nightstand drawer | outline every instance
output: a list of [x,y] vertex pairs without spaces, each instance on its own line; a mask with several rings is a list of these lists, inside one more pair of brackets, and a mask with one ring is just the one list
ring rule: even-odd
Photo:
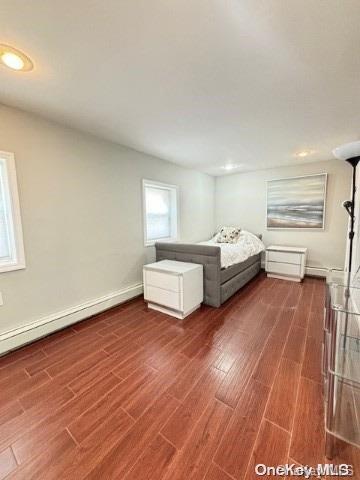
[[267,258],[269,262],[276,262],[294,264],[299,265],[301,264],[302,254],[298,253],[289,252],[273,251],[269,250],[268,252],[267,250]]
[[275,262],[268,261],[267,263],[266,261],[266,271],[269,273],[274,273],[279,274],[296,276],[300,276],[300,265],[296,265],[287,263],[283,263]]
[[149,270],[145,270],[145,282],[147,285],[157,287],[175,292],[180,292],[180,276],[172,274]]
[[160,288],[147,285],[144,294],[145,300],[177,310],[181,310],[180,293],[178,292],[171,291]]

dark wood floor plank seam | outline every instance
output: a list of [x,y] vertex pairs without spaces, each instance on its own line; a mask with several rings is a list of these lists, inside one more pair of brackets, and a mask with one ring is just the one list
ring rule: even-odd
[[9,475],[15,471],[18,467],[17,461],[11,446],[6,449],[2,451],[0,451],[0,480],[4,480],[4,479],[9,477]]
[[83,479],[110,450],[118,442],[125,436],[134,423],[122,410],[116,413],[110,413],[108,418],[98,428],[93,431],[91,435],[84,440],[81,445],[73,450],[68,458],[56,462],[56,467],[54,473],[48,480],[56,480],[60,479],[65,480],[78,480]]
[[300,380],[300,365],[293,361],[285,358],[281,358],[280,362],[274,379],[265,413],[264,418],[289,432],[291,431],[295,410],[297,391]]
[[[268,407],[271,396],[272,391],[277,373],[279,370],[280,366],[280,362],[279,362],[276,373],[274,377],[273,383],[270,390],[264,407],[261,420],[260,425],[261,426],[265,419],[265,415]],[[261,428],[259,428],[254,442],[245,471],[246,472],[247,472],[249,467],[254,450],[256,447],[257,443],[260,433]],[[285,430],[285,429],[281,429],[283,430],[287,433],[290,433]],[[289,449],[290,447],[290,441],[289,443]],[[284,346],[285,348],[285,344],[284,342]]]
[[65,429],[63,430],[50,440],[46,447],[46,451],[40,451],[34,456],[24,463],[19,465],[19,467],[5,480],[22,480],[26,478],[28,480],[36,480],[40,478],[45,478],[59,459],[73,449],[76,445]]
[[78,441],[76,439],[72,434],[68,427],[66,427],[65,430],[77,446],[79,446],[80,445]]
[[256,464],[260,461],[257,459],[261,458],[261,463],[272,466],[277,465],[284,465],[288,458],[287,454],[289,441],[289,432],[280,428],[276,425],[264,419],[260,427],[258,437],[255,443],[245,475],[245,480],[254,480],[258,479],[258,475],[256,475],[255,468]]
[[171,445],[177,450],[178,450],[176,446],[166,437],[163,434],[161,429],[158,434],[160,436]]
[[[92,388],[80,395],[75,397],[55,411],[50,412],[50,415],[39,422],[37,421],[21,434],[16,435],[16,438],[12,438],[11,443],[15,452],[20,452],[22,457],[26,457],[34,453],[35,448],[40,448],[42,442],[45,434],[49,433],[50,438],[54,438],[60,428],[65,428],[68,424],[68,417],[77,417],[79,413],[73,411],[69,407],[77,405],[78,410],[81,406],[81,413],[89,409],[95,400],[95,393],[93,389]],[[115,377],[110,374],[98,382],[102,387],[96,399],[105,395],[109,389],[114,388],[114,384]],[[87,404],[86,400],[94,398],[90,404]],[[29,447],[31,444],[31,450]]]
[[[150,406],[144,414],[135,423],[129,430],[126,436],[121,439],[108,453],[104,458],[85,478],[89,480],[97,480],[103,476],[109,475],[109,469],[116,478],[122,478],[136,462],[140,453],[144,448],[153,438],[155,432],[157,433],[168,417],[175,409],[178,404],[169,397],[165,395],[158,398],[156,402]],[[158,416],[154,417],[153,412],[158,412]]]
[[73,368],[74,364],[85,361],[84,359],[93,355],[98,352],[104,352],[104,347],[111,344],[116,342],[116,337],[110,334],[106,337],[99,337],[99,339],[91,343],[82,349],[78,349],[76,353],[71,357],[70,355],[51,366],[45,369],[49,374],[52,378],[56,378],[59,374],[61,375],[67,370]]
[[[289,445],[288,456],[290,456],[290,451],[294,429],[295,419],[297,407],[299,399],[299,395],[301,378],[301,371],[303,367],[304,358],[305,354],[305,349],[304,347],[302,354],[302,359],[300,365],[300,376],[299,380],[297,384],[295,399],[294,409],[294,413],[291,424],[290,435],[290,440]],[[306,341],[306,337],[305,335],[305,339]]]
[[[84,351],[88,351],[91,345],[101,344],[101,339],[93,334],[86,333],[82,334],[78,334],[78,338],[77,342],[68,342],[67,346],[63,345],[61,349],[50,355],[45,359],[43,359],[33,364],[30,364],[26,369],[30,375],[33,375],[39,371],[47,370],[55,365],[57,365],[65,359],[75,355],[75,356],[80,354]],[[115,342],[116,337],[112,337]]]
[[[215,452],[213,458],[214,463],[227,473],[239,480],[243,478],[257,437],[256,433],[260,427],[270,391],[269,387],[261,384],[253,379],[248,385],[232,414],[227,428],[224,433],[224,438],[228,440],[219,442],[218,447]],[[242,461],[241,465],[237,462]],[[246,464],[243,463],[245,458]],[[238,441],[241,437],[241,442]]]
[[[190,437],[193,430],[201,419],[202,415],[210,403],[210,402],[215,400],[216,385],[221,381],[221,377],[225,375],[221,372],[215,373],[216,369],[211,369],[214,367],[209,367],[204,373],[182,401],[173,414],[166,423],[160,432],[173,445],[178,449],[181,449],[186,442],[186,439]],[[206,385],[204,385],[204,379],[209,379],[213,374],[218,377],[211,385],[209,391],[206,391]],[[179,436],[176,443],[173,436],[177,425],[179,431],[180,428],[180,439]],[[196,409],[201,401],[203,399],[202,413],[198,412],[196,416]],[[181,414],[185,414],[185,418],[181,420]],[[186,423],[187,422],[191,425],[186,429]],[[194,397],[192,405],[191,402],[192,396]],[[206,393],[206,398],[201,397]],[[229,407],[225,403],[224,406]],[[176,426],[176,420],[178,420],[177,424]]]
[[[302,376],[299,385],[299,392],[297,400],[297,411],[296,411],[290,445],[289,456],[301,464],[309,464],[320,463],[324,463],[325,453],[324,443],[325,437],[323,406],[322,389],[320,384]],[[316,392],[311,399],[312,392],[308,392],[305,398],[303,390],[308,387],[316,389]],[[309,410],[313,420],[317,422],[310,422],[306,417],[306,409]],[[310,397],[311,401],[311,407],[307,408],[307,403]],[[314,454],[322,451],[322,458]],[[296,428],[296,420],[300,428],[299,432]],[[319,412],[315,412],[315,407],[319,408]],[[308,420],[308,424],[304,424],[305,420]],[[311,432],[304,430],[310,428]],[[300,403],[300,394],[302,395],[301,401]],[[303,437],[301,445],[301,436]],[[300,410],[301,414],[297,415]],[[305,412],[301,412],[302,408]],[[299,453],[301,449],[301,454]]]
[[171,382],[170,378],[174,375],[176,379],[186,367],[189,362],[188,358],[180,354],[178,354],[172,358],[167,365],[166,369],[156,373],[155,376],[145,387],[126,402],[124,402],[123,407],[132,417],[136,419],[140,417],[148,407],[154,403],[159,396],[164,394]]
[[[200,420],[196,425],[184,446],[177,454],[164,479],[168,480],[193,479],[203,478],[207,471],[207,466],[211,461],[216,450],[218,441],[222,440],[232,412],[228,407],[214,400],[206,409],[203,413]],[[201,455],[198,454],[198,444],[202,445]],[[216,441],[212,434],[213,430],[216,435]]]
[[173,447],[165,438],[158,434],[155,437],[143,451],[136,462],[125,475],[124,480],[147,480],[150,478],[161,480],[166,474],[171,465],[174,458],[177,452],[175,447]]
[[[280,347],[278,352],[277,365],[275,365],[275,370],[273,371],[273,375],[272,379],[271,384],[272,385],[281,359],[284,352],[286,343],[289,337],[290,331],[292,326],[294,322],[294,313],[290,313],[291,320],[290,320],[289,324],[285,326],[286,330],[286,335],[281,338],[281,342]],[[274,326],[270,334],[267,338],[267,341],[262,352],[260,357],[259,355],[258,366],[261,361],[265,351],[265,347],[269,346],[269,343],[271,339],[273,334],[275,333],[277,328],[281,326],[280,322],[282,318],[281,313],[288,310],[280,309],[279,313],[278,320]],[[257,378],[258,381],[261,381],[261,378]],[[274,339],[279,342],[279,339]],[[256,369],[255,372],[256,374]]]
[[[263,340],[262,347],[259,353],[254,353],[254,359],[256,354],[257,361],[255,360],[252,367],[247,371],[247,377],[243,383],[242,387],[244,392],[254,373],[258,363],[266,346],[267,342],[271,335],[271,334],[275,327],[276,323],[275,324],[271,327],[266,336]],[[223,402],[228,404],[230,407],[235,408],[241,396],[241,391],[235,398],[234,403],[228,402]],[[266,307],[266,308],[262,316],[263,321],[271,307]],[[219,401],[223,401],[220,394],[215,396]],[[231,368],[236,369],[236,360]],[[247,365],[251,365],[250,362],[246,361]],[[243,371],[241,371],[241,378],[243,375]],[[225,377],[224,381],[225,383],[226,379]]]
[[11,402],[10,402],[0,409],[0,432],[1,430],[1,426],[6,423],[11,421],[13,419],[25,413],[25,411],[18,400],[19,399],[16,399]]
[[[209,466],[209,468],[204,478],[204,480],[236,480],[236,478],[230,475],[223,470],[220,466],[213,462],[211,462]],[[217,472],[213,474],[214,470]],[[220,479],[219,475],[220,473],[221,477]]]

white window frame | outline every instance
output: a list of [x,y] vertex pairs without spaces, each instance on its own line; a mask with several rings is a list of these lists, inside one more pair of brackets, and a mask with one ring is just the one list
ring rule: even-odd
[[[143,210],[143,221],[144,243],[145,246],[153,246],[157,241],[166,242],[177,241],[179,233],[179,187],[176,185],[168,184],[156,181],[145,179],[143,179],[142,184]],[[147,223],[146,200],[146,187],[158,188],[167,190],[171,192],[172,199],[171,203],[172,207],[171,216],[171,233],[170,237],[148,240],[147,237]]]
[[26,268],[22,226],[18,191],[16,171],[14,154],[9,152],[0,151],[0,162],[5,165],[5,181],[3,186],[5,195],[6,210],[8,213],[8,224],[10,228],[10,238],[11,258],[4,261],[0,261],[0,273],[12,271]]

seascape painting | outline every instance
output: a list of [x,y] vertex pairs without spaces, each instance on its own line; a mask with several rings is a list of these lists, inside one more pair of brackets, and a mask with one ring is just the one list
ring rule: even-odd
[[327,174],[318,174],[299,177],[287,178],[276,180],[267,181],[267,228],[316,229],[320,229],[324,228],[325,216],[325,209]]

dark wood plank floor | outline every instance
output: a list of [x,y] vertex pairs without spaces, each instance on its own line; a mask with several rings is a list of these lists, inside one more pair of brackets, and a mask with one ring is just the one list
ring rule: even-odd
[[[288,462],[313,465],[324,462],[324,435],[322,390],[320,365],[324,282],[308,278],[301,284],[269,279],[262,274],[218,310],[204,306],[183,322],[148,309],[140,298],[50,336],[0,359],[0,479],[77,479],[231,480],[255,478],[254,465],[259,462],[274,465]],[[358,452],[342,445],[341,455],[332,461],[358,462]]]

